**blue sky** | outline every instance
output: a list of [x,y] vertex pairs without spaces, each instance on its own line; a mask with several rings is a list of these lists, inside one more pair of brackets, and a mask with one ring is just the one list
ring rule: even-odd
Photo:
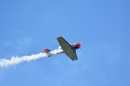
[[56,39],[56,37],[60,35],[64,37],[69,43],[80,42],[82,45],[81,49],[77,50],[78,60],[76,61],[71,61],[65,54],[57,55],[47,58],[40,59],[33,61],[20,63],[20,64],[6,68],[0,68],[0,85],[3,86],[65,86],[130,86],[130,44],[130,9],[130,0],[36,0],[23,0],[19,1],[15,0],[11,1],[5,0],[1,0],[0,3],[0,53],[0,59],[9,59],[13,56],[23,56],[27,55],[36,54],[43,51],[43,48],[46,47],[52,50],[57,48],[59,45]]

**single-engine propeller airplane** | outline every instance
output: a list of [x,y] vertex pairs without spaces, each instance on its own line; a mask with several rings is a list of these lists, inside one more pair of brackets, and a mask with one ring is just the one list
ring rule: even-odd
[[[76,55],[76,50],[80,48],[81,46],[81,44],[79,43],[69,44],[62,36],[58,36],[57,39],[60,45],[60,47],[58,49],[63,51],[58,54],[63,53],[65,53],[72,61],[77,60],[78,60],[77,53]],[[44,53],[49,57],[53,55],[51,52],[52,51],[46,48],[44,48],[44,52],[42,53]]]

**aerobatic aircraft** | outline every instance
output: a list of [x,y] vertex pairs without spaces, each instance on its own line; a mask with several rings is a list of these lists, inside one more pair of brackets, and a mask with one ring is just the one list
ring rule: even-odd
[[[58,47],[58,50],[62,51],[58,54],[65,53],[72,61],[77,60],[78,60],[77,53],[76,55],[76,50],[80,48],[81,46],[81,44],[79,43],[69,44],[62,36],[58,36],[57,39],[60,45],[60,47]],[[44,52],[43,53],[47,55],[49,57],[53,55],[51,52],[52,51],[46,48],[44,48]]]

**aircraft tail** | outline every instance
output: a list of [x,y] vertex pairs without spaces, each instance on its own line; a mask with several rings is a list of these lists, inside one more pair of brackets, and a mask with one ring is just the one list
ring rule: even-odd
[[49,52],[52,50],[45,48],[44,47],[44,52],[43,53],[47,55],[48,55],[48,57],[52,56],[53,55]]

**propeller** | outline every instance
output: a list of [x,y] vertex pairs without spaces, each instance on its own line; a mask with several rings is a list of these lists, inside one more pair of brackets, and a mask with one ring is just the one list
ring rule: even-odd
[[78,46],[81,50],[81,45],[79,41],[78,44]]

